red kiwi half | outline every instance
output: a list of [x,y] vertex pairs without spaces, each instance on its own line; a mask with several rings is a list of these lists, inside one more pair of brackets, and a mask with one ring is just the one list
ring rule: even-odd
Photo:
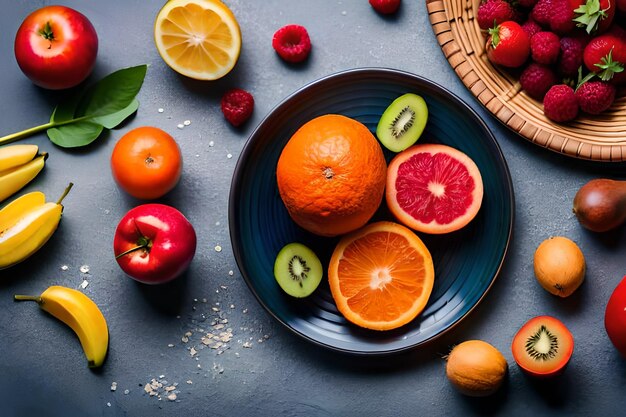
[[572,334],[562,322],[552,316],[539,316],[530,320],[522,326],[513,339],[512,348],[513,357],[522,370],[533,376],[540,377],[547,377],[559,374],[570,360],[574,347],[574,340]]

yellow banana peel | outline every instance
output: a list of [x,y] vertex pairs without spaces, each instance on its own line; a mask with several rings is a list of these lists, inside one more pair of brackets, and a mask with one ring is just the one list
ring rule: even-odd
[[103,366],[108,351],[109,335],[106,320],[95,302],[82,292],[62,286],[51,286],[38,296],[20,295],[13,296],[16,301],[36,301],[40,308],[66,324],[75,332],[79,339],[90,368]]
[[55,202],[46,202],[44,194],[37,191],[26,194],[16,199],[0,210],[0,269],[8,268],[28,258],[43,246],[55,232],[62,217],[63,207],[61,203],[63,199],[69,192],[73,184],[70,183],[59,200]]
[[48,155],[45,153],[38,153],[38,145],[13,145],[0,148],[0,202],[4,200],[18,191],[35,178],[43,168]]

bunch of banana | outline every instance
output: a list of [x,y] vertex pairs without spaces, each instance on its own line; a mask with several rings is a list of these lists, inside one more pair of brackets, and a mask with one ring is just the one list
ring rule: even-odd
[[38,145],[13,145],[0,148],[0,202],[4,200],[19,190],[35,178],[43,168],[48,155],[47,153],[38,153]]
[[69,192],[73,184],[71,182],[59,200],[55,202],[46,202],[45,195],[39,191],[28,193],[16,199],[0,210],[0,269],[8,268],[24,260],[33,254],[43,246],[53,234],[57,228],[62,216],[63,207],[61,203],[63,199]]
[[100,367],[104,362],[108,350],[109,336],[107,324],[102,312],[94,302],[82,292],[62,286],[51,286],[39,296],[15,295],[14,300],[19,301],[36,301],[42,309],[69,326],[78,336],[90,368]]

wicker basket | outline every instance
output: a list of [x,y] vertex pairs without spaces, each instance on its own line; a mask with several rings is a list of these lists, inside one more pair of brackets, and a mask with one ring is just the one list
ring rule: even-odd
[[492,65],[487,58],[485,51],[485,39],[475,18],[478,0],[425,0],[433,30],[447,60],[465,85],[472,93],[494,116],[511,129],[535,144],[566,155],[578,158],[601,161],[626,161],[626,88],[617,93],[619,97],[609,110],[598,116],[589,116],[581,114],[575,121],[563,124],[554,123],[544,116],[542,104],[528,96],[520,87],[517,74]]

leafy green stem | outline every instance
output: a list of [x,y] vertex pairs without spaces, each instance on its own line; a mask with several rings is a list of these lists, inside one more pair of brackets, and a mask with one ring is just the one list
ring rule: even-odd
[[68,120],[57,122],[51,122],[37,126],[18,132],[1,137],[0,138],[0,145],[2,145],[25,138],[34,134],[48,129],[65,125],[77,122],[83,120],[88,119],[88,116],[80,117]]

